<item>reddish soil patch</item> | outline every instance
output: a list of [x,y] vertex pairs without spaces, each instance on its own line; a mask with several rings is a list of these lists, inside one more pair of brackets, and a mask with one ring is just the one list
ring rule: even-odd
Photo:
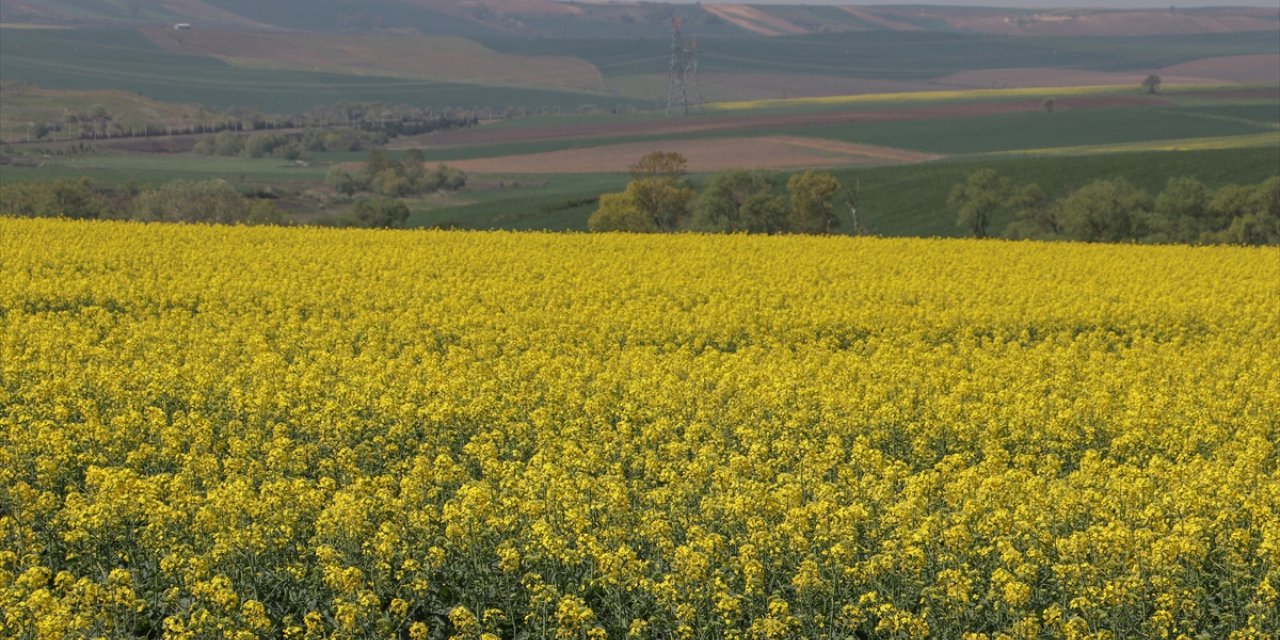
[[746,5],[707,5],[703,9],[741,28],[766,36],[773,36],[799,34],[808,32],[808,30],[779,17],[770,14],[757,8]]
[[414,35],[347,35],[339,38],[317,33],[273,33],[216,29],[178,30],[154,27],[141,30],[155,45],[179,54],[213,56],[235,66],[373,75],[482,83],[546,85],[578,89],[601,89],[604,83],[599,70],[586,61],[567,57],[518,56],[501,54],[468,39],[448,37],[425,37]]
[[[886,110],[851,111],[764,115],[715,115],[618,123],[602,122],[582,123],[533,128],[509,128],[497,129],[481,127],[434,133],[412,139],[412,144],[419,146],[452,146],[621,136],[674,135],[713,131],[748,130],[761,128],[840,124],[840,123],[959,118],[1008,113],[1039,111],[1043,109],[1042,100],[1037,99],[981,104],[956,104]],[[1063,97],[1057,103],[1060,108],[1089,109],[1170,104],[1167,100],[1158,97],[1136,96]]]
[[1228,82],[1275,82],[1280,80],[1280,55],[1272,54],[1229,56],[1206,58],[1164,68],[1160,72],[1163,76],[1190,76]]
[[[916,31],[923,30],[923,27],[907,22],[892,19],[875,13],[872,8],[866,8],[847,6],[839,7],[856,18],[864,21],[890,30],[901,31]],[[888,8],[879,7],[875,8],[882,11]]]
[[421,4],[436,10],[462,17],[474,16],[478,9],[505,14],[532,15],[569,15],[576,16],[584,13],[580,7],[552,0],[407,0],[406,4]]
[[755,169],[787,169],[840,166],[855,164],[890,164],[927,161],[941,156],[895,149],[792,136],[767,136],[769,137],[685,140],[620,144],[580,149],[450,162],[454,166],[473,173],[622,173],[641,156],[656,150],[674,151],[686,157],[691,172],[718,171],[738,168]]

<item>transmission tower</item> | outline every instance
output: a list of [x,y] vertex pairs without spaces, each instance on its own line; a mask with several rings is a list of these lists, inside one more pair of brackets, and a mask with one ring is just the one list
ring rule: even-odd
[[698,56],[699,47],[696,38],[685,38],[681,31],[682,21],[680,17],[674,17],[672,23],[671,59],[666,101],[666,113],[670,114],[677,111],[688,114],[691,108],[702,104],[703,100],[697,78]]

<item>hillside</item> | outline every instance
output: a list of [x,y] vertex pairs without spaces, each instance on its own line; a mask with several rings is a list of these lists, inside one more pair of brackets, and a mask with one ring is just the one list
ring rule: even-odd
[[883,31],[902,32],[929,30],[1021,36],[1122,36],[1273,31],[1280,28],[1280,9],[1251,7],[1143,10],[1055,9],[1028,10],[921,6],[809,6],[757,4],[700,4],[557,2],[550,0],[264,0],[26,0],[7,0],[0,8],[0,22],[88,26],[162,24],[185,21],[205,27],[342,32],[409,30],[428,35],[480,36],[511,35],[560,38],[659,36],[666,32],[671,17],[681,16],[688,31],[702,35],[775,37],[818,33]]

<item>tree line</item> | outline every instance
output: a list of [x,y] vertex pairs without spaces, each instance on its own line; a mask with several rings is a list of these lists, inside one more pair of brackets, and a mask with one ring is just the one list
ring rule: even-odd
[[[86,178],[14,183],[0,187],[0,214],[27,217],[48,217],[218,224],[283,225],[296,222],[266,193],[243,193],[225,180],[178,180],[147,188],[132,184],[116,187],[96,185]],[[410,214],[406,204],[393,199],[379,197],[355,201],[348,211],[313,217],[310,223],[323,226],[387,228],[403,227]]]
[[1171,177],[1161,192],[1154,196],[1122,178],[1095,180],[1053,201],[1037,183],[1017,184],[990,168],[975,171],[963,182],[952,186],[947,205],[957,214],[957,224],[979,238],[988,236],[993,220],[999,217],[1011,218],[1002,235],[1013,239],[1070,240],[1090,242],[1120,242],[1263,245],[1280,244],[1280,175],[1254,185],[1230,185],[1214,190],[1192,177]]
[[622,192],[602,194],[598,207],[587,220],[591,231],[657,232],[692,231],[718,233],[832,233],[840,224],[834,199],[843,187],[833,175],[810,171],[790,176],[783,184],[778,177],[765,172],[738,170],[719,173],[712,176],[700,193],[693,188],[688,177],[686,157],[674,152],[652,152],[630,167],[632,179]]
[[250,197],[240,192],[224,180],[176,180],[148,189],[132,183],[116,188],[96,185],[88,178],[79,178],[40,182],[13,183],[0,187],[0,214],[28,217],[62,217],[76,219],[99,219],[234,224],[283,224],[286,220],[284,213],[269,199]]
[[421,150],[412,149],[407,152],[403,160],[397,161],[391,158],[381,149],[370,150],[366,163],[354,171],[340,164],[332,166],[326,176],[326,183],[340,193],[349,196],[362,192],[372,192],[388,197],[403,197],[445,191],[458,191],[467,184],[467,176],[463,171],[441,164],[429,171],[425,166],[425,156]]
[[310,152],[337,151],[356,151],[371,146],[386,144],[390,139],[385,132],[327,128],[306,130],[302,133],[260,132],[249,134],[239,134],[226,131],[202,138],[192,149],[196,153],[215,156],[256,158],[273,157],[292,160],[305,159]]
[[417,135],[434,131],[473,126],[479,122],[480,115],[478,110],[457,108],[435,109],[377,102],[342,102],[332,105],[316,107],[302,113],[280,114],[265,114],[251,108],[232,107],[222,111],[201,107],[198,113],[185,113],[181,116],[139,121],[135,114],[116,113],[102,104],[94,104],[80,110],[65,110],[59,119],[32,123],[28,133],[28,140],[55,139],[72,139],[89,140],[177,135],[209,135],[223,133],[248,133],[280,130],[345,128],[368,132],[377,132],[389,137]]

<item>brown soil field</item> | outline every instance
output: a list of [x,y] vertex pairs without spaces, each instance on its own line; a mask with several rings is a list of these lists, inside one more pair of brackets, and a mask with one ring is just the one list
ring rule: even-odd
[[142,32],[160,47],[176,53],[212,56],[234,65],[246,67],[365,74],[432,80],[527,86],[546,86],[579,90],[604,90],[604,80],[597,68],[585,61],[567,57],[513,56],[496,52],[468,39],[409,35],[349,35],[339,38],[313,33],[272,33],[210,29],[176,30],[168,28],[147,28]]
[[[842,6],[841,8],[855,17],[866,22],[885,28],[896,31],[916,31],[923,30],[923,28],[914,24],[897,20],[875,13],[871,8],[867,8],[847,6]],[[886,9],[877,7],[877,9]]]
[[[936,105],[923,107],[879,110],[759,115],[707,115],[684,118],[670,118],[625,122],[607,122],[569,123],[543,127],[513,128],[495,128],[481,127],[439,132],[402,140],[400,144],[410,146],[446,146],[538,141],[554,139],[575,139],[614,136],[673,135],[712,131],[749,130],[766,127],[821,125],[854,122],[958,118],[1043,110],[1042,100],[1036,99],[993,103]],[[1064,109],[1083,109],[1168,104],[1167,100],[1159,97],[1139,96],[1066,96],[1057,101],[1058,107]]]
[[474,15],[474,11],[483,7],[489,11],[507,14],[528,15],[582,15],[584,11],[579,7],[551,0],[404,0],[405,4],[417,4],[447,13],[467,17]]
[[639,158],[652,151],[673,151],[687,157],[689,170],[695,172],[718,171],[733,169],[791,169],[842,166],[854,164],[889,164],[919,162],[935,159],[939,156],[908,151],[818,139],[787,136],[768,136],[749,138],[690,140],[631,143],[541,153],[449,162],[449,164],[474,173],[623,173]]
[[1185,76],[1207,78],[1217,81],[1238,82],[1280,82],[1280,54],[1260,54],[1256,55],[1226,56],[1201,59],[1164,68],[1159,73],[1163,76]]
[[705,5],[705,10],[723,19],[744,29],[766,36],[776,36],[809,33],[808,29],[796,25],[784,19],[767,13],[757,8],[746,5]]

